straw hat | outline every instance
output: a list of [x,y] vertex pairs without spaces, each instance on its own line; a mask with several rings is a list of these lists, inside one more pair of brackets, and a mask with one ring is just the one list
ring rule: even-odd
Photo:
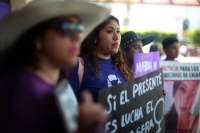
[[17,39],[26,31],[32,27],[44,21],[57,17],[65,15],[69,15],[71,14],[76,15],[80,18],[81,22],[85,27],[83,34],[86,36],[99,24],[109,17],[110,11],[110,10],[101,6],[87,2],[74,0],[34,0],[28,4],[23,8],[20,10],[11,13],[4,17],[0,22],[0,54],[5,51],[12,46]]

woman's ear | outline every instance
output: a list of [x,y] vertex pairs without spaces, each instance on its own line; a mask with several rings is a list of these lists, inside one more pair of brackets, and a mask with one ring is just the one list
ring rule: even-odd
[[37,37],[34,42],[35,42],[35,45],[37,50],[41,50],[42,46],[42,42],[40,38],[38,37]]
[[36,49],[39,50],[41,50],[42,46],[42,44],[38,42],[36,42],[35,46],[36,44]]
[[98,41],[95,33],[94,31],[93,34],[92,33],[94,43],[95,45]]

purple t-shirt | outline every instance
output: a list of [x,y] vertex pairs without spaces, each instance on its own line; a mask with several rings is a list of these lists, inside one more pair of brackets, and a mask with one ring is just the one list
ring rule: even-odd
[[[121,83],[125,82],[125,77],[116,69],[112,60],[113,59],[105,59],[97,58],[98,64],[100,68],[98,72],[100,73],[100,76],[96,76],[92,71],[93,66],[89,65],[89,62],[88,58],[83,58],[85,67],[81,85],[80,84],[79,82],[78,73],[79,65],[77,64],[70,72],[69,78],[68,79],[78,99],[80,100],[80,93],[82,90],[86,90],[90,91],[95,101],[98,101],[98,91]],[[80,85],[80,87],[78,86]]]
[[14,132],[25,133],[35,133],[58,132],[63,132],[63,127],[58,111],[52,90],[53,90],[54,86],[46,82],[36,75],[28,71],[22,70],[18,70],[6,77],[2,80],[0,82],[0,123],[5,132],[14,133]]

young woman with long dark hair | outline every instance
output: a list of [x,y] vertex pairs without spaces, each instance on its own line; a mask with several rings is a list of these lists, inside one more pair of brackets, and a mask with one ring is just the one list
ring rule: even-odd
[[129,74],[128,68],[124,60],[120,46],[121,37],[120,32],[120,28],[118,19],[111,15],[108,19],[95,28],[83,42],[81,46],[81,56],[83,60],[84,67],[84,71],[82,80],[78,82],[79,76],[78,72],[79,68],[79,67],[78,63],[77,65],[71,72],[69,80],[72,85],[74,90],[77,95],[83,90],[89,90],[92,94],[96,102],[98,98],[98,91],[105,88],[121,83],[122,83],[135,77]]

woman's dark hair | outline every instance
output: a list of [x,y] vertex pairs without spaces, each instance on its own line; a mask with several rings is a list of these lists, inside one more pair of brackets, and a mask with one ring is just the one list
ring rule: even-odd
[[174,81],[173,88],[173,96],[175,96],[175,93],[177,89],[181,83],[181,81]]
[[[118,19],[113,16],[110,16],[110,17],[94,29],[92,33],[86,37],[82,43],[81,48],[81,54],[86,56],[83,57],[88,57],[90,62],[89,66],[90,65],[92,64],[92,70],[95,75],[100,76],[99,72],[98,72],[100,68],[98,63],[97,60],[97,46],[95,42],[96,38],[98,38],[99,34],[101,30],[102,29],[108,24],[109,24],[111,20],[113,20],[117,22],[119,26],[119,22]],[[130,80],[131,78],[129,71],[128,73],[128,68],[123,58],[122,52],[123,51],[119,48],[118,52],[116,54],[112,55],[111,54],[111,59],[113,60],[115,68],[118,69],[125,78],[126,80]]]
[[40,36],[41,36],[45,33],[47,25],[52,20],[48,20],[48,21],[43,22],[35,26],[23,33],[19,39],[13,44],[13,46],[2,54],[0,56],[0,80],[17,69],[29,66],[35,69],[39,68],[38,67],[37,62],[38,64],[38,60],[36,54],[37,47],[36,49],[35,39]]
[[[91,49],[95,50],[96,48],[96,46],[94,42],[98,37],[101,30],[102,29],[112,20],[116,21],[118,24],[119,26],[119,22],[117,18],[111,15],[108,19],[103,22],[94,29],[83,41],[81,47],[81,52],[82,54],[86,54],[88,53],[88,55],[92,53],[89,53],[90,52],[92,51],[88,51]],[[92,45],[92,48],[91,47]]]
[[155,45],[151,45],[149,52],[159,51],[158,46],[159,45],[153,44]]
[[[165,131],[173,132],[177,132],[178,131],[177,128],[178,116],[177,112],[175,108],[175,104],[173,104],[171,108],[170,107],[170,111],[165,115]],[[173,96],[175,96],[175,93],[181,83],[181,81],[175,81],[173,85]]]
[[172,132],[177,132],[177,128],[178,116],[177,112],[175,108],[175,105],[173,104],[170,110],[165,116],[164,119],[165,117],[165,131]]

